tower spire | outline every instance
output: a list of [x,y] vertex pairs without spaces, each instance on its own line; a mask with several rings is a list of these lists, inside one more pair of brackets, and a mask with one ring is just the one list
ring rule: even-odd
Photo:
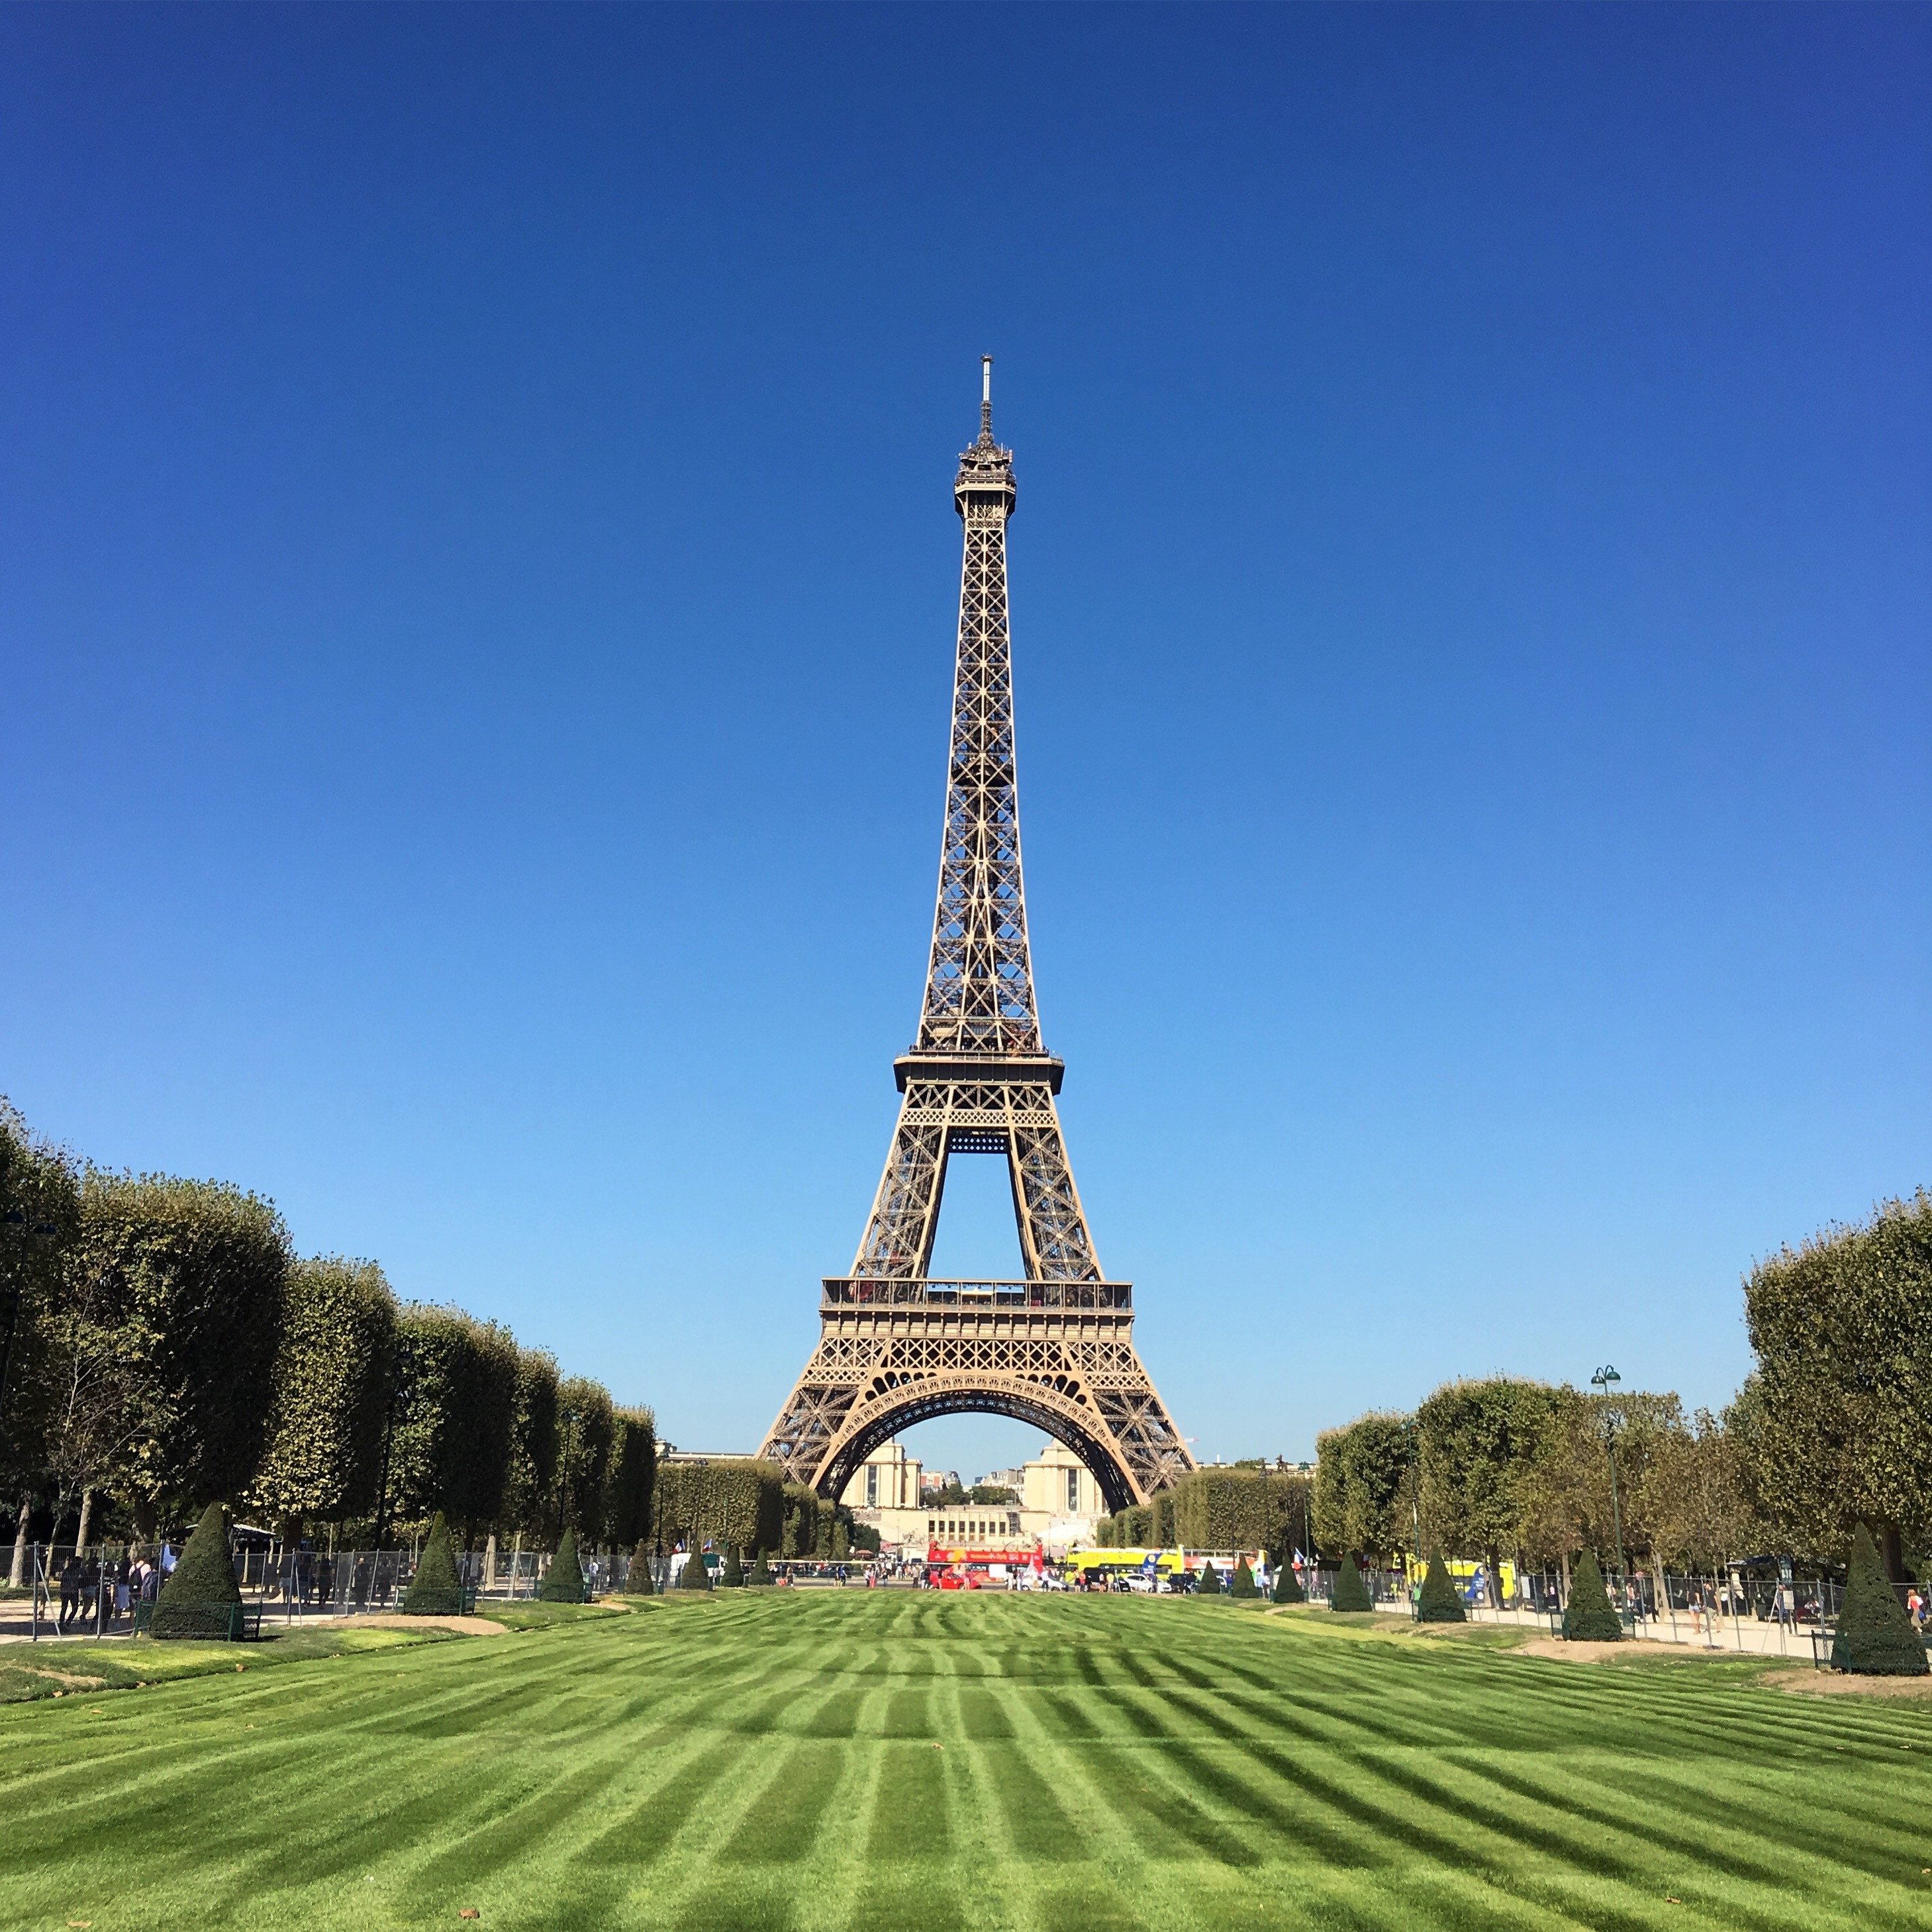
[[981,428],[981,441],[988,443],[992,442],[991,385],[991,371],[994,358],[989,354],[982,356],[982,394]]

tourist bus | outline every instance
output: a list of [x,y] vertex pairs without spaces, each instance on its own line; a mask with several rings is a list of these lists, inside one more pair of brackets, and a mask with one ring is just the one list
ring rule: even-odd
[[1070,1550],[1064,1562],[1069,1578],[1078,1575],[1108,1586],[1117,1577],[1154,1589],[1172,1588],[1176,1578],[1190,1577],[1211,1561],[1218,1572],[1228,1573],[1241,1556],[1246,1555],[1252,1572],[1258,1574],[1263,1558],[1260,1552],[1202,1552],[1130,1547]]

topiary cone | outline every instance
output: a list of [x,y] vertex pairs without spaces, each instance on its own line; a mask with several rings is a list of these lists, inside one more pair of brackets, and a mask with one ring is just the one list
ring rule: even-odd
[[1306,1592],[1290,1562],[1284,1558],[1277,1567],[1272,1594],[1272,1601],[1277,1604],[1305,1602]]
[[761,1549],[757,1554],[753,1567],[746,1580],[749,1586],[771,1586],[774,1580],[767,1564],[765,1553]]
[[1202,1570],[1198,1574],[1196,1583],[1196,1594],[1219,1594],[1219,1577],[1210,1560],[1204,1563]]
[[449,1615],[460,1612],[463,1607],[463,1592],[445,1519],[441,1511],[434,1516],[428,1540],[400,1606],[404,1615]]
[[1352,1613],[1372,1612],[1374,1604],[1364,1583],[1355,1556],[1352,1552],[1342,1556],[1331,1601],[1331,1609],[1335,1612]]
[[1239,1556],[1231,1585],[1229,1594],[1234,1598],[1254,1599],[1259,1595],[1245,1555]]
[[538,1600],[554,1603],[582,1604],[585,1600],[585,1585],[573,1531],[566,1526],[560,1542],[559,1547],[538,1592]]
[[1462,1622],[1466,1621],[1466,1610],[1438,1545],[1431,1550],[1418,1604],[1418,1620],[1425,1622]]
[[1622,1623],[1608,1598],[1602,1574],[1593,1552],[1585,1550],[1573,1575],[1571,1598],[1563,1618],[1562,1635],[1568,1640],[1621,1640],[1624,1634]]
[[1918,1676],[1928,1674],[1929,1666],[1925,1646],[1888,1580],[1874,1540],[1865,1524],[1859,1522],[1848,1565],[1847,1583],[1830,1660],[1834,1669],[1857,1674]]
[[737,1544],[733,1543],[727,1545],[726,1554],[719,1581],[721,1588],[743,1588],[745,1578]]
[[676,1587],[688,1590],[709,1591],[712,1586],[701,1549],[693,1549],[689,1553],[677,1580]]
[[627,1572],[626,1589],[628,1594],[646,1596],[654,1594],[650,1548],[644,1541],[640,1540],[633,1552]]
[[151,1629],[154,1637],[226,1640],[236,1634],[242,1598],[234,1576],[224,1510],[220,1504],[210,1504],[190,1536],[175,1568],[163,1584],[155,1605]]

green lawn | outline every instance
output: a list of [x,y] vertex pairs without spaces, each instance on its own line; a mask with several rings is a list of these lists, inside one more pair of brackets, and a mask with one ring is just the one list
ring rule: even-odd
[[676,1598],[516,1634],[373,1651],[0,1708],[0,1927],[379,1928],[451,1924],[472,1906],[484,1928],[1186,1928],[1496,1926],[1802,1928],[1932,1924],[1932,1705],[1797,1698],[1757,1684],[1749,1665],[1597,1667],[1508,1656],[1485,1637],[1369,1633],[1223,1603],[846,1592]]

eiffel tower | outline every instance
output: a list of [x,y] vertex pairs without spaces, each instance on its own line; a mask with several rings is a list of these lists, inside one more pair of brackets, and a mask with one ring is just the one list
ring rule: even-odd
[[[1011,453],[992,437],[989,357],[983,358],[980,434],[962,456],[953,490],[964,540],[946,813],[928,975],[916,1045],[893,1064],[902,1107],[874,1202],[849,1275],[824,1280],[819,1344],[771,1427],[762,1454],[834,1499],[870,1454],[902,1429],[949,1412],[987,1412],[1025,1421],[1065,1444],[1093,1472],[1110,1510],[1143,1502],[1193,1464],[1132,1343],[1132,1285],[1103,1277],[1070,1166],[1055,1104],[1064,1067],[1042,1044],[1030,970],[1017,807],[1005,538],[1017,496]],[[950,1156],[999,1154],[1006,1159],[1026,1280],[1006,1282],[932,1280],[928,1274]]]

